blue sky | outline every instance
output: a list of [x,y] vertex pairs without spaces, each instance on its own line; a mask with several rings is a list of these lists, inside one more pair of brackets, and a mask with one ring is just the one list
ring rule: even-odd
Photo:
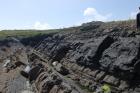
[[140,0],[0,0],[0,29],[42,29],[59,28],[73,26],[78,25],[84,22],[93,21],[98,21],[98,20],[102,21],[106,21],[123,20],[131,18],[135,18],[136,13],[138,12],[138,8],[140,5]]

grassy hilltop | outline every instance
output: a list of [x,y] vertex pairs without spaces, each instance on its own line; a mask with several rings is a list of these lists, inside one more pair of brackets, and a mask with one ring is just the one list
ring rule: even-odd
[[[93,30],[94,26],[92,24],[95,22],[88,22],[90,23],[85,23],[80,26],[76,27],[72,27],[68,28],[60,29],[44,30],[4,30],[0,31],[0,39],[6,38],[9,37],[18,37],[20,38],[33,37],[37,35],[42,35],[51,33],[64,32],[64,33],[66,32],[81,31],[79,30],[83,31],[79,28],[84,28],[84,31],[90,31],[90,28],[92,28]],[[113,28],[117,28],[121,30],[126,30],[130,31],[129,30],[134,31],[136,30],[135,21],[135,20],[127,20],[123,21],[115,21],[103,23],[100,27],[96,28],[97,29],[107,29],[109,30]],[[96,24],[97,23],[93,24],[96,25]],[[85,26],[87,27],[84,27]]]

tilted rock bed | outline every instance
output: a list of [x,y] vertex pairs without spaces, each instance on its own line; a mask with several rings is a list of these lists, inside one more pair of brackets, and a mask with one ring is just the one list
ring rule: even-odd
[[[65,68],[69,70],[69,74],[66,77],[73,79],[76,83],[85,88],[91,91],[95,91],[94,87],[102,81],[111,85],[111,88],[114,93],[120,92],[121,93],[139,93],[140,91],[140,36],[140,32],[133,32],[134,28],[134,25],[128,26],[122,26],[123,24],[110,27],[110,26],[101,22],[97,23],[92,22],[94,23],[84,24],[80,27],[68,29],[71,31],[63,32],[45,35],[42,37],[37,37],[25,39],[21,39],[22,43],[33,46],[36,50],[43,54],[45,58],[52,62],[57,61],[62,64]],[[71,86],[66,84],[61,78],[54,73],[50,73],[46,71],[41,71],[33,83],[40,92],[54,93],[59,91],[59,93],[64,93],[62,92],[71,90]],[[22,93],[26,92],[26,79],[19,75],[20,68],[19,64],[15,64],[18,65],[17,69],[12,69],[10,72],[14,78],[10,79],[4,78],[6,77],[10,78],[10,76],[0,71],[0,87],[0,92],[6,91],[6,93],[12,93],[21,92],[25,87],[25,91]],[[26,64],[27,60],[27,56],[24,55],[25,53],[18,55],[21,52],[16,49],[24,50],[23,46],[15,39],[8,39],[0,41],[0,60],[1,62],[7,58],[11,58],[14,62],[18,60]],[[35,57],[28,61],[34,61]],[[77,93],[74,89],[71,93]],[[17,73],[13,74],[13,71],[16,70]],[[0,64],[0,68],[1,68],[3,64]],[[15,55],[19,56],[16,59]],[[41,62],[38,59],[37,62]],[[61,83],[58,81],[62,81]]]
[[[49,65],[41,60],[40,58],[31,53],[30,52],[28,48],[28,52],[26,49],[21,43],[14,40],[16,38],[11,39],[11,38],[8,39],[3,40],[5,41],[0,41],[0,63],[0,93],[80,93],[76,91],[78,90],[73,89],[73,87],[66,82],[63,78],[59,76],[50,69],[49,70]],[[29,75],[25,74],[22,73],[29,64],[30,64],[31,70],[29,71]]]
[[29,72],[29,77],[28,75],[29,81],[30,81],[32,86],[34,89],[35,93],[79,93],[78,90],[74,89],[72,85],[67,81],[65,80],[67,79],[63,79],[66,77],[61,77],[49,67],[48,63],[46,63],[46,61],[41,60],[40,57],[39,57],[36,55],[32,54],[30,58],[32,59],[33,57],[32,64],[33,62],[32,67],[32,68]]
[[[36,50],[44,54],[44,56],[53,62],[54,61],[58,61],[64,65],[66,66],[66,68],[72,71],[72,73],[71,77],[73,77],[79,72],[83,72],[85,75],[93,77],[93,79],[82,76],[80,78],[79,82],[84,82],[84,80],[92,83],[85,85],[91,88],[93,82],[98,82],[102,80],[103,81],[109,84],[118,91],[120,91],[130,93],[136,92],[138,93],[140,88],[140,71],[139,73],[140,64],[139,59],[140,61],[140,39],[139,32],[136,33],[132,31],[119,31],[119,29],[115,28],[112,29],[114,30],[107,31],[100,28],[100,25],[99,27],[97,27],[101,29],[94,28],[96,29],[90,28],[87,32],[78,30],[77,32],[68,33],[59,33],[52,35],[46,37],[41,43],[36,46]],[[84,85],[86,83],[80,83]]]

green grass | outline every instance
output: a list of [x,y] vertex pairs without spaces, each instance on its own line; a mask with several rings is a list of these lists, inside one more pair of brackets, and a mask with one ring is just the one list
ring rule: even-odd
[[[2,39],[8,37],[17,37],[21,38],[32,37],[38,35],[40,35],[52,33],[63,32],[61,33],[69,32],[78,31],[79,27],[71,27],[69,28],[60,29],[46,30],[4,30],[0,31],[0,39]],[[130,31],[131,30],[135,30],[136,27],[132,25],[135,25],[136,23],[137,22],[133,19],[128,19],[130,20],[124,20],[116,21],[106,22],[105,24],[101,25],[101,27],[99,28],[108,29],[111,27],[111,28],[118,27],[124,28],[128,27]]]
[[56,29],[48,30],[4,30],[0,31],[0,39],[2,39],[8,37],[17,37],[21,38],[32,37],[38,35],[42,35],[52,33],[62,32],[63,33],[75,30],[75,28],[73,27],[69,27],[71,28]]
[[4,31],[0,31],[0,39],[8,37],[20,37],[18,38],[22,37],[20,38],[25,37],[23,38],[35,36],[41,34],[46,34],[59,32],[61,30],[39,30],[41,31],[37,30],[2,30]]

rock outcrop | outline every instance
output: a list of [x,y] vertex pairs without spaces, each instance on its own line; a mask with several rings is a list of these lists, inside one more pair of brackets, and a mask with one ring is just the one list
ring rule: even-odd
[[[91,89],[92,89],[93,83],[101,81],[101,80],[113,86],[116,90],[121,91],[128,91],[134,89],[133,92],[140,89],[140,85],[138,78],[140,75],[139,69],[140,67],[140,37],[139,32],[129,31],[130,30],[134,30],[135,25],[133,24],[127,26],[125,23],[125,25],[120,23],[121,24],[114,25],[111,27],[109,27],[109,23],[96,22],[92,23],[89,23],[82,26],[76,29],[76,31],[72,32],[69,31],[64,33],[57,33],[51,36],[46,37],[40,44],[36,46],[36,50],[44,54],[44,56],[53,62],[53,61],[57,61],[62,64],[73,73],[73,74],[69,76],[74,78],[74,75],[78,74],[79,76],[80,81],[78,82],[87,82],[83,84],[85,84]],[[83,71],[83,73],[79,72]]]

